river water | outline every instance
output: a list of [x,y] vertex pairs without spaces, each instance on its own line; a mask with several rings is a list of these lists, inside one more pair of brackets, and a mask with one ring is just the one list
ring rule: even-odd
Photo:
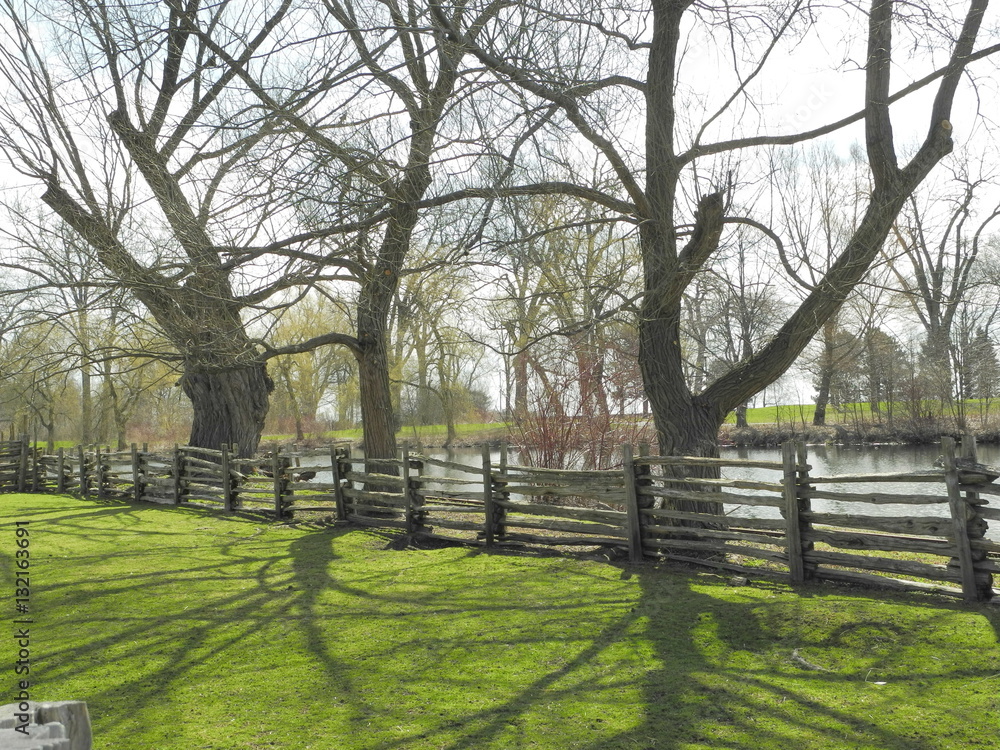
[[[941,454],[940,446],[928,445],[824,446],[808,446],[808,462],[811,476],[824,476],[904,473],[931,469]],[[814,511],[858,515],[904,517],[949,517],[948,507],[945,503],[925,505],[856,503],[816,499],[811,502]],[[944,496],[946,491],[943,483],[866,483],[852,482],[848,483],[822,483],[823,490],[857,493],[877,493]],[[780,450],[772,448],[726,448],[720,453],[725,457],[759,460],[780,460]],[[726,508],[733,515],[780,518],[777,508],[744,506],[740,508]],[[734,478],[775,479],[777,472],[755,469],[727,469],[722,474]],[[978,460],[984,464],[1000,466],[1000,445],[979,445]],[[1000,525],[995,522],[985,535],[991,540],[1000,541]],[[991,498],[991,504],[997,504],[999,499]]]
[[[931,469],[941,453],[939,446],[878,445],[861,447],[843,446],[808,446],[808,459],[812,476],[827,476],[907,472]],[[905,517],[926,516],[948,516],[948,510],[945,504],[924,505],[851,503],[838,501],[814,500],[812,504],[814,511],[860,515]],[[824,483],[823,489],[855,493],[876,492],[882,493],[944,496],[944,483],[885,483],[869,484],[852,482],[842,484]],[[447,450],[425,449],[428,456],[472,466],[482,466],[481,450],[469,448]],[[768,461],[781,461],[780,448],[722,448],[721,457]],[[728,478],[779,481],[780,473],[772,470],[725,468],[722,475]],[[780,518],[779,509],[763,506],[727,506],[726,513],[737,517]],[[979,445],[979,462],[1000,467],[1000,445]],[[1000,524],[995,522],[986,534],[991,540],[1000,541]],[[427,474],[457,476],[449,470],[427,466]],[[509,457],[511,463],[517,463],[517,453],[512,450]],[[491,461],[498,462],[500,453],[492,452]],[[1000,504],[998,499],[991,499],[991,504]]]

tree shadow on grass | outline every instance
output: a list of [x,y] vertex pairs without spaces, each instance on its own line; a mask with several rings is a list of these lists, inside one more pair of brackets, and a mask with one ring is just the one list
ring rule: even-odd
[[[564,747],[601,749],[640,748],[644,750],[702,746],[707,747],[762,748],[763,733],[769,733],[768,742],[780,747],[785,729],[761,731],[754,723],[772,709],[762,704],[772,699],[777,706],[789,700],[809,707],[812,717],[824,707],[785,688],[768,685],[768,674],[749,672],[725,663],[725,651],[753,651],[768,642],[748,604],[727,602],[696,593],[697,574],[667,573],[640,567],[623,570],[623,580],[638,579],[642,595],[630,606],[624,601],[616,614],[606,619],[584,647],[575,649],[566,644],[567,657],[555,660],[552,669],[539,668],[516,692],[491,703],[488,708],[462,716],[463,730],[447,727],[449,738],[433,746],[451,750],[532,745],[537,727],[518,736],[518,725],[529,720],[537,725],[545,707],[580,700],[590,705],[586,716],[562,718],[573,731]],[[604,728],[621,720],[621,713],[633,718],[631,729],[609,734]],[[380,749],[408,747],[410,742],[429,738],[421,736],[378,745]],[[499,647],[499,653],[522,645],[510,638]],[[853,718],[833,713],[833,718],[848,726]],[[852,729],[841,733],[845,741],[861,735]],[[732,725],[736,732],[714,732],[720,725]],[[646,664],[635,665],[636,653],[645,653]],[[877,725],[863,727],[879,734]],[[890,741],[883,747],[903,747]]]
[[[26,504],[25,518],[31,519],[34,592],[31,615],[37,618],[37,667],[33,667],[34,700],[87,699],[98,733],[120,739],[138,729],[146,742],[127,749],[182,747],[177,738],[198,724],[223,747],[230,723],[240,717],[243,747],[283,747],[290,731],[302,731],[302,716],[285,717],[286,703],[295,711],[336,706],[336,726],[355,725],[360,732],[379,710],[365,699],[366,688],[351,684],[352,666],[339,657],[338,619],[363,612],[366,597],[376,614],[392,596],[368,594],[363,576],[340,580],[331,573],[338,561],[337,540],[358,531],[305,523],[286,534],[254,517],[222,516],[210,510],[109,501],[96,505],[69,498],[64,504]],[[354,612],[331,610],[324,598],[332,592],[354,601]],[[8,573],[13,570],[13,556],[0,548],[0,560]],[[55,685],[73,692],[52,694]]]
[[[690,570],[638,566],[597,568],[564,558],[521,559],[472,551],[401,552],[380,569],[338,549],[358,530],[302,526],[286,536],[267,534],[249,518],[222,524],[213,512],[158,508],[152,517],[142,507],[126,506],[70,507],[46,519],[48,538],[84,538],[93,543],[74,559],[92,574],[44,584],[40,602],[54,609],[42,614],[41,631],[74,635],[45,645],[40,681],[96,686],[89,695],[37,696],[88,699],[105,735],[163,719],[163,705],[178,705],[157,747],[182,747],[170,739],[180,726],[217,721],[221,705],[228,721],[254,722],[244,747],[290,747],[289,726],[307,726],[329,746],[384,750],[552,747],[594,750],[695,748],[854,747],[918,750],[943,746],[910,736],[878,712],[891,710],[891,686],[906,680],[911,694],[932,703],[938,671],[920,663],[907,673],[869,675],[855,662],[847,669],[833,659],[840,649],[869,649],[873,668],[894,658],[918,639],[872,604],[880,592],[837,593],[846,608],[871,609],[870,616],[817,625],[812,600],[830,592],[808,586],[796,592],[763,583],[731,589]],[[900,606],[923,608],[926,627],[954,627],[949,616],[969,609],[929,597],[894,598]],[[955,659],[947,674],[990,686],[997,670],[963,669]],[[296,724],[273,702],[297,692],[289,707],[312,715]],[[225,747],[219,726],[200,747]],[[997,638],[1000,611],[982,608]],[[224,670],[231,678],[217,687],[213,670]],[[277,638],[284,649],[254,651]],[[191,520],[178,532],[173,517]]]
[[360,726],[376,714],[376,710],[367,703],[360,690],[355,687],[351,677],[352,671],[337,654],[337,639],[331,636],[331,621],[346,614],[332,609],[323,599],[330,592],[345,591],[345,585],[331,573],[331,568],[339,556],[335,550],[337,540],[350,533],[351,529],[341,528],[322,528],[304,534],[289,545],[295,595],[293,606],[297,615],[296,628],[305,648],[322,667],[324,678],[322,687],[309,697],[312,701],[338,704],[346,714],[346,720]]
[[[650,620],[646,633],[660,664],[644,678],[645,721],[610,745],[607,739],[587,747],[597,750],[615,746],[661,750],[702,747],[748,750],[802,746],[916,750],[942,747],[931,729],[912,734],[906,721],[886,721],[898,707],[899,693],[880,692],[904,687],[911,709],[934,704],[936,679],[988,680],[991,675],[980,667],[958,667],[941,671],[931,662],[907,667],[906,649],[917,649],[921,634],[894,624],[891,607],[915,608],[927,629],[947,622],[953,613],[969,613],[962,605],[926,596],[891,595],[880,592],[805,586],[793,591],[777,584],[765,598],[742,587],[730,587],[726,596],[719,596],[719,578],[709,588],[697,573],[674,572],[668,577],[658,570],[635,568],[644,593],[635,613]],[[970,709],[966,721],[983,744],[970,744],[969,738],[955,746],[992,748],[987,716]],[[843,626],[832,627],[823,618],[836,618],[841,607],[852,611]],[[684,595],[678,598],[672,584],[680,575],[686,582]],[[842,603],[828,608],[820,601],[833,593]],[[996,629],[998,620],[996,609],[982,611]],[[942,714],[962,712],[963,706],[939,707]],[[766,582],[753,586],[768,591]]]
[[[594,618],[603,628],[598,640],[561,642],[549,623],[593,617],[593,608],[627,609],[630,600],[621,597],[614,586],[588,592],[580,567],[562,570],[563,559],[551,558],[556,567],[542,571],[528,564],[523,572],[557,579],[571,574],[582,586],[570,597],[539,595],[546,582],[512,579],[509,567],[494,565],[495,557],[453,550],[447,555],[398,553],[393,575],[355,570],[341,575],[321,562],[330,557],[329,542],[322,534],[310,534],[293,543],[294,566],[303,585],[301,626],[311,650],[331,676],[336,673],[354,712],[351,719],[359,734],[345,746],[387,750],[394,748],[470,748],[531,746],[518,725],[535,720],[545,701],[560,701],[569,693],[580,669],[591,675],[590,663],[601,655],[606,643],[622,641],[631,618],[608,623],[603,615]],[[350,654],[331,657],[330,615],[363,619],[370,641]],[[346,607],[339,612],[331,612],[331,594]],[[468,567],[481,563],[475,576],[468,577]],[[381,730],[367,726],[376,717]],[[541,668],[538,662],[553,664],[551,669]],[[450,578],[462,575],[462,585]],[[343,673],[359,675],[356,682]],[[526,671],[511,677],[511,670]]]
[[[223,658],[242,660],[253,670],[253,640],[261,631],[279,634],[288,631],[287,612],[296,600],[295,574],[288,570],[288,544],[264,541],[253,518],[220,518],[210,511],[140,506],[112,503],[91,508],[73,500],[63,508],[48,506],[27,516],[32,522],[32,615],[34,640],[33,699],[38,700],[87,699],[96,727],[105,735],[120,736],[130,728],[156,726],[162,733],[162,746],[179,747],[166,742],[185,724],[218,721],[219,704],[231,703],[235,713],[253,712],[261,695],[248,694],[241,705],[239,694],[251,680],[237,684],[230,678],[223,694],[213,695],[211,665]],[[51,694],[54,686],[75,685],[86,694]],[[273,700],[282,688],[280,684],[266,685],[266,699]],[[271,728],[261,729],[261,736],[275,734],[276,719]],[[8,571],[11,554],[0,554]],[[198,699],[184,694],[197,690]],[[331,664],[330,675],[340,672]]]
[[[880,606],[881,591],[849,592],[807,586],[792,593],[786,586],[758,583],[751,587],[729,587],[723,596],[719,579],[676,568],[667,571],[648,566],[622,568],[622,579],[639,585],[638,597],[613,603],[613,613],[597,622],[587,642],[551,644],[547,658],[533,665],[530,676],[505,693],[494,693],[482,708],[461,711],[428,730],[366,745],[381,750],[427,746],[450,750],[538,746],[595,750],[699,748],[750,750],[796,746],[918,750],[942,747],[926,725],[911,732],[907,719],[886,721],[896,709],[919,711],[921,706],[935,706],[935,684],[939,679],[984,680],[992,676],[980,667],[908,665],[906,651],[918,649],[920,634],[894,624],[892,606],[915,608],[925,628],[947,627],[952,615],[969,611],[945,600],[922,596],[889,598],[888,609]],[[527,616],[545,620],[586,614],[556,600],[540,608],[527,596],[506,603],[512,619]],[[434,686],[417,673],[397,687],[427,693],[475,690],[473,682],[458,675]],[[951,706],[948,713],[968,711],[965,722],[972,728],[962,747],[991,747],[984,716],[973,707]],[[495,644],[496,654],[512,653],[530,643],[530,634],[504,632]],[[471,621],[488,616],[497,603],[465,596],[460,601]],[[568,733],[562,746],[544,734],[562,726]],[[841,627],[825,622],[843,608],[849,610]],[[580,590],[587,591],[586,573],[574,568]],[[564,705],[587,704],[576,719]],[[481,648],[467,631],[465,649]],[[484,672],[480,692],[489,692],[490,675]],[[630,727],[609,733],[608,726],[625,722]],[[606,580],[591,589],[607,596]],[[823,601],[832,593],[838,602],[829,606]],[[442,635],[431,631],[427,639],[441,641]],[[443,602],[430,599],[424,606],[441,606]],[[983,745],[974,744],[978,726]],[[598,607],[613,600],[590,602]],[[881,664],[891,675],[876,671]]]

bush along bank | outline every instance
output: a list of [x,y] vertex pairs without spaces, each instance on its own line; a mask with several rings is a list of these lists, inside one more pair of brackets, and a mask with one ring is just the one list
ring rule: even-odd
[[723,446],[754,447],[777,447],[790,440],[797,440],[812,444],[834,444],[855,445],[892,443],[899,444],[937,444],[943,436],[959,437],[964,434],[974,435],[979,443],[1000,443],[1000,431],[997,427],[981,428],[970,426],[963,430],[952,420],[934,420],[917,424],[901,423],[890,426],[881,424],[806,426],[763,424],[741,428],[731,425],[724,425],[719,434],[719,444]]

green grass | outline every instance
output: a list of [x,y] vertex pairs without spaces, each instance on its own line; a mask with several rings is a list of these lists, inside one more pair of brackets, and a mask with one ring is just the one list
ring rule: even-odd
[[[251,518],[223,517],[199,510],[87,502],[62,496],[0,495],[2,586],[13,591],[14,520],[30,520],[33,700],[87,699],[99,750],[240,750],[313,748],[322,750],[586,748],[592,750],[818,748],[924,749],[995,748],[1000,714],[1000,611],[994,606],[965,607],[935,598],[815,586],[797,591],[767,582],[737,588],[714,576],[650,565],[625,567],[578,559],[490,554],[463,548],[393,551],[386,537],[360,530],[271,525]],[[14,643],[6,637],[1,658],[11,665]],[[8,665],[6,690],[14,681]]]
[[[747,424],[771,424],[804,426],[811,426],[816,405],[810,404],[787,404],[755,408],[748,408],[747,413]],[[844,405],[839,407],[827,406],[826,424],[851,423],[855,418],[868,421],[873,419],[870,404],[866,403]],[[726,424],[735,424],[736,420],[735,413],[730,413],[726,420]],[[901,407],[897,407],[896,414],[901,414]]]
[[[58,440],[53,442],[53,450],[58,450],[59,448],[63,448],[67,450],[71,449],[75,449],[78,444],[79,446],[79,441],[63,440]],[[34,442],[34,446],[37,448],[45,449],[48,445],[47,441],[43,440],[38,440]]]
[[[789,404],[747,409],[747,424],[811,425],[816,405],[809,404]],[[826,417],[827,424],[851,424],[855,420],[868,421],[880,421],[885,417],[877,417],[872,413],[870,404],[866,402],[838,406],[828,405]],[[1000,411],[1000,404],[997,399],[992,399],[988,402],[978,399],[971,399],[964,402],[967,416],[980,418],[988,414],[996,415]],[[936,401],[927,401],[922,409],[937,414],[941,412],[941,403]],[[900,418],[907,414],[907,404],[896,403],[894,411],[896,417]],[[735,413],[730,413],[726,420],[725,424],[736,424]],[[954,406],[945,406],[945,412],[950,413]],[[883,411],[889,405],[883,401],[882,405]]]
[[[784,405],[756,408],[747,408],[747,423],[752,424],[786,424],[790,423],[802,424],[804,419],[806,424],[811,424],[815,407],[812,403],[803,405]],[[736,420],[735,413],[730,413],[726,419],[725,424],[735,424]],[[833,422],[834,414],[832,408],[828,412],[828,421]]]
[[[456,425],[456,431],[459,439],[475,438],[480,439],[489,439],[493,437],[505,437],[509,434],[508,425],[504,423],[486,423],[478,424],[470,423]],[[396,437],[399,442],[420,440],[439,439],[443,440],[447,433],[447,425],[440,425],[404,426],[397,432]],[[321,439],[336,440],[362,440],[364,431],[360,428],[349,429],[328,431],[321,434]],[[289,442],[294,440],[296,436],[289,434],[273,434],[262,437],[264,441]]]

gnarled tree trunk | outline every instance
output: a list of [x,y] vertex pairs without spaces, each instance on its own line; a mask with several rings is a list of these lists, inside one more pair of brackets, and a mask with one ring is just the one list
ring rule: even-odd
[[[359,369],[359,381],[361,416],[364,427],[364,448],[366,457],[378,459],[394,458],[396,452],[395,431],[395,417],[388,371],[386,342],[384,333],[380,335],[369,335],[362,339],[362,345],[360,353],[356,355]],[[380,473],[389,473],[384,466],[376,469]]]
[[240,457],[252,457],[257,450],[268,410],[269,396],[274,386],[264,363],[256,363],[245,366],[222,369],[202,369],[192,366],[184,373],[180,382],[193,407],[193,420],[189,444],[194,447],[219,449],[224,445],[238,444]]

